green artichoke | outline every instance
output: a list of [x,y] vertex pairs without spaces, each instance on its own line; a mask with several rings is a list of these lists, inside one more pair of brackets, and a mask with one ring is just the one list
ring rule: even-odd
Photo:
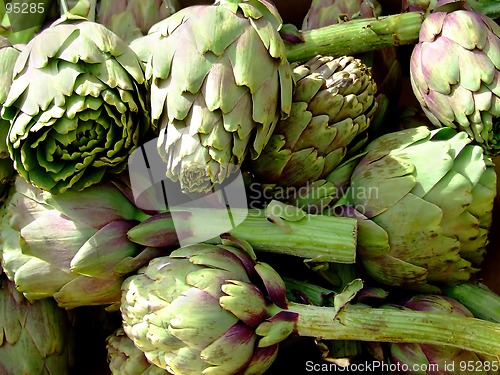
[[109,367],[113,375],[169,375],[167,371],[148,362],[143,352],[136,347],[133,342],[124,332],[122,328],[120,328],[107,338],[107,346]]
[[144,79],[140,61],[127,44],[103,26],[68,14],[32,39],[18,58],[14,71],[13,82],[2,111],[2,117],[11,121],[7,142],[10,155],[19,174],[33,185],[53,193],[61,193],[69,189],[81,190],[100,181],[106,173],[120,173],[126,168],[128,155],[144,140],[149,124],[142,91]]
[[16,287],[30,300],[37,300],[53,296],[60,306],[67,308],[89,305],[111,304],[119,302],[121,284],[126,275],[146,263],[160,251],[147,249],[128,240],[126,232],[147,215],[138,209],[111,183],[99,183],[81,192],[69,191],[59,195],[53,195],[27,184],[22,178],[17,178],[15,190],[7,206],[2,225],[2,235],[3,247],[0,253],[5,272],[11,280],[15,281]]
[[350,177],[350,185],[334,210],[339,214],[358,218],[358,256],[367,272],[376,280],[389,285],[418,287],[431,283],[452,284],[468,280],[482,262],[488,240],[488,233],[492,220],[493,201],[496,194],[496,175],[490,159],[485,156],[481,147],[473,145],[465,132],[457,132],[450,128],[442,128],[431,131],[424,126],[383,135],[371,142]]
[[[404,344],[396,343],[389,343],[387,347],[388,358],[384,359],[400,369],[407,369],[407,371],[400,371],[401,374],[416,374],[423,375],[436,373],[447,375],[471,373],[485,375],[500,374],[500,365],[498,357],[479,354],[461,349],[448,346],[441,346],[426,344],[420,344],[408,343]],[[426,311],[445,314],[472,317],[472,313],[464,306],[449,297],[432,295],[415,295],[401,305],[396,307],[420,311]]]
[[351,340],[423,343],[449,345],[486,354],[500,354],[500,326],[495,323],[459,316],[451,317],[438,313],[407,311],[395,311],[352,305],[353,291],[347,290],[335,296],[334,307],[303,305],[287,301],[285,284],[279,275],[270,265],[257,261],[249,245],[240,241],[216,246],[205,244],[194,245],[173,251],[169,256],[156,258],[124,282],[121,309],[124,331],[145,354],[150,362],[177,375],[221,374],[263,374],[277,355],[278,344],[293,333],[329,340]]
[[412,88],[425,113],[435,126],[447,126],[466,132],[470,138],[482,146],[487,154],[494,155],[500,153],[500,28],[494,21],[479,13],[463,10],[457,10],[449,13],[439,11],[431,13],[424,21],[420,31],[419,42],[415,47],[411,56],[410,68]]
[[[393,120],[392,111],[396,111],[396,106],[400,96],[401,68],[396,47],[378,48],[368,52],[354,55],[370,68],[373,78],[377,85],[376,99],[378,107],[373,115],[369,131],[371,135],[387,132],[388,124]],[[312,30],[346,22],[355,19],[377,18],[382,15],[382,6],[375,0],[313,0],[309,10],[303,21],[302,26],[303,31]]]
[[146,77],[151,83],[151,111],[153,123],[161,129],[158,144],[159,150],[167,165],[167,177],[180,183],[183,189],[190,192],[208,192],[214,184],[220,183],[240,166],[249,150],[253,158],[258,156],[268,141],[278,120],[290,112],[293,81],[290,67],[286,58],[284,44],[278,32],[281,26],[281,19],[274,6],[265,0],[250,0],[238,1],[220,0],[209,6],[196,6],[185,8],[152,27],[145,41],[154,47],[146,69]]
[[28,302],[15,288],[13,284],[2,274],[0,266],[0,374],[5,375],[68,375],[73,361],[71,329],[70,320],[66,311],[59,308],[53,299],[47,299],[33,303]]
[[124,40],[128,42],[147,34],[150,28],[156,23],[166,18],[175,12],[179,7],[176,0],[127,0],[123,1],[109,0],[100,0],[97,11],[97,22],[105,26]]
[[302,30],[312,30],[356,18],[369,18],[382,15],[382,8],[378,1],[374,0],[312,0],[311,5],[302,23]]
[[249,162],[249,168],[258,182],[286,187],[301,187],[325,177],[339,165],[350,151],[355,152],[367,139],[367,130],[370,124],[371,118],[377,107],[375,99],[376,85],[372,78],[370,69],[359,60],[347,56],[339,58],[318,56],[293,69],[296,84],[290,117],[284,120],[279,121],[269,141],[258,158]]

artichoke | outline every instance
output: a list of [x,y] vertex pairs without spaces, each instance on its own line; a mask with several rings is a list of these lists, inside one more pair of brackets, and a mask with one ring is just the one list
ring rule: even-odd
[[16,181],[15,190],[7,206],[2,225],[3,248],[0,253],[5,271],[9,278],[15,282],[17,288],[30,300],[37,300],[53,296],[62,307],[71,308],[79,306],[109,304],[117,303],[120,299],[120,286],[126,275],[149,261],[159,251],[149,250],[129,241],[126,232],[147,215],[138,210],[112,183],[103,183],[97,184],[81,192],[68,191],[59,195],[54,195],[31,186],[19,177]]
[[[399,374],[417,374],[422,375],[439,373],[444,375],[448,374],[469,373],[480,374],[484,375],[489,374],[491,375],[500,373],[500,369],[497,356],[490,356],[476,353],[458,348],[447,346],[440,346],[429,344],[401,343],[391,343],[387,345],[388,358],[386,360],[390,362],[398,369],[408,369],[408,371],[400,371]],[[409,309],[419,311],[426,311],[445,314],[472,317],[473,315],[467,308],[451,298],[432,294],[430,295],[417,295],[412,297],[401,305],[405,309]],[[399,305],[395,308],[401,308]]]
[[290,112],[292,89],[292,73],[286,57],[284,44],[278,32],[281,26],[281,19],[274,6],[265,0],[249,0],[237,1],[221,0],[212,5],[187,7],[152,27],[144,42],[154,47],[146,68],[146,76],[151,85],[151,113],[153,124],[161,128],[158,146],[167,167],[166,177],[179,182],[184,190],[190,192],[208,192],[214,184],[220,183],[240,166],[249,150],[253,158],[258,156],[268,141],[278,120]]
[[2,117],[11,122],[7,142],[10,155],[19,174],[36,187],[58,194],[70,189],[81,190],[100,181],[106,173],[120,173],[126,168],[128,155],[144,140],[149,124],[142,91],[144,79],[140,61],[127,44],[103,26],[68,14],[32,39],[20,55],[14,69],[13,82],[2,111]]
[[13,284],[2,274],[0,266],[0,374],[5,375],[68,375],[73,361],[71,329],[70,320],[67,312],[59,308],[53,299],[47,299],[30,303],[16,290]]
[[365,150],[366,154],[355,167],[350,178],[350,185],[334,210],[337,214],[358,218],[358,256],[367,272],[376,280],[389,285],[423,287],[428,283],[439,284],[452,284],[468,280],[482,262],[488,240],[488,233],[492,220],[493,201],[496,194],[496,175],[490,159],[485,156],[481,147],[470,144],[471,140],[465,132],[457,132],[450,128],[440,128],[432,131],[424,126],[383,135],[371,142]]
[[[14,66],[20,53],[18,47],[12,46],[10,42],[5,38],[0,35],[0,111],[7,97],[10,87],[12,83]],[[6,141],[10,123],[0,118],[0,199],[3,198],[8,191],[8,182],[14,179],[15,171],[12,160],[10,159]]]
[[167,371],[156,366],[148,362],[143,352],[136,347],[133,342],[124,332],[122,328],[120,328],[107,338],[108,361],[111,372],[114,375],[168,375]]
[[249,245],[241,241],[215,246],[204,244],[193,245],[173,251],[169,256],[154,258],[149,265],[124,281],[121,309],[124,331],[145,354],[150,362],[176,375],[223,374],[263,374],[277,355],[278,344],[292,334],[330,339],[445,344],[487,354],[500,354],[499,324],[461,316],[450,317],[434,313],[410,311],[395,311],[348,304],[353,297],[353,291],[347,290],[335,296],[334,307],[330,308],[287,302],[285,283],[270,265],[257,261]]
[[479,13],[465,10],[457,10],[448,13],[439,11],[431,13],[423,22],[419,37],[419,42],[415,47],[411,56],[410,67],[410,74],[412,88],[426,115],[435,126],[448,126],[467,133],[469,137],[483,147],[487,154],[494,155],[500,153],[500,32],[500,28],[494,21]]
[[284,187],[301,187],[325,177],[343,161],[349,151],[354,152],[367,140],[367,130],[370,124],[371,118],[377,107],[375,99],[376,85],[371,76],[371,71],[360,60],[346,56],[339,58],[318,56],[293,69],[296,84],[290,117],[284,120],[279,121],[269,141],[258,158],[249,162],[249,168],[257,180],[263,183],[277,185]]
[[179,7],[176,0],[127,0],[123,1],[109,0],[100,0],[97,11],[97,22],[105,26],[116,34],[125,41],[130,42],[148,33],[149,29],[156,23],[166,18],[175,12]]

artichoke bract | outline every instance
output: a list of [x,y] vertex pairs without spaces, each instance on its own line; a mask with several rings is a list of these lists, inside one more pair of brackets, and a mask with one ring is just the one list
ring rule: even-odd
[[126,232],[147,215],[138,210],[112,183],[99,183],[80,192],[70,191],[57,195],[53,195],[26,183],[22,178],[18,177],[13,195],[8,202],[2,222],[2,249],[0,253],[4,269],[9,278],[15,282],[16,288],[30,300],[54,297],[61,307],[70,308],[89,305],[109,305],[120,302],[120,285],[126,275],[145,264],[160,251],[149,251],[143,247],[128,240]]
[[443,12],[434,12],[425,19],[420,30],[419,42],[415,47],[411,56],[410,67],[410,75],[413,91],[430,121],[436,126],[446,126],[465,131],[469,137],[483,147],[486,153],[493,155],[500,154],[500,28],[494,21],[479,13],[465,10],[457,10],[449,13]]
[[358,218],[358,252],[360,261],[368,273],[376,280],[390,285],[403,286],[422,286],[427,283],[452,284],[468,280],[483,260],[492,218],[493,203],[496,192],[496,175],[491,160],[485,155],[481,146],[473,145],[465,132],[457,132],[450,128],[442,128],[430,131],[426,126],[385,134],[371,142],[365,150],[366,154],[359,162],[350,177],[350,185],[334,210],[339,214]]
[[100,0],[97,12],[97,22],[105,26],[110,30],[117,34],[119,37],[128,42],[147,34],[150,28],[156,23],[174,13],[178,7],[177,1],[173,0],[128,0],[124,1],[108,0]]
[[[152,363],[176,375],[222,374],[263,374],[276,358],[279,343],[293,334],[331,340],[350,340],[425,343],[453,346],[486,354],[500,354],[499,324],[461,316],[447,316],[440,313],[413,311],[400,311],[349,304],[356,293],[348,288],[335,296],[334,307],[323,307],[289,302],[286,297],[286,286],[278,273],[268,264],[258,261],[248,243],[238,241],[216,246],[205,244],[192,245],[172,252],[169,256],[155,258],[135,275],[129,277],[122,285],[123,291],[121,309],[124,331]],[[363,283],[358,279],[356,284]]]
[[155,46],[146,67],[146,77],[151,83],[151,115],[153,123],[161,129],[158,141],[158,148],[167,165],[167,177],[180,183],[184,190],[190,192],[206,192],[238,169],[249,151],[254,159],[259,155],[269,139],[278,120],[290,112],[293,85],[291,69],[286,58],[285,46],[278,32],[281,26],[281,19],[274,6],[264,0],[229,1],[221,0],[210,6],[196,6],[185,8],[153,26],[145,40]]
[[[405,343],[407,344],[391,343],[387,345],[387,358],[384,359],[401,369],[413,369],[413,371],[403,371],[399,373],[415,373],[421,375],[440,373],[445,375],[447,374],[468,373],[471,369],[467,367],[467,363],[475,363],[475,368],[474,373],[485,375],[499,374],[500,370],[498,362],[498,357],[479,354],[454,347],[423,344]],[[472,317],[472,313],[464,306],[452,298],[438,295],[428,294],[430,295],[415,295],[400,305],[390,307],[409,309],[419,311],[426,311],[452,315]]]
[[34,37],[21,53],[14,68],[12,85],[2,110],[2,117],[11,122],[7,140],[10,155],[19,174],[33,185],[53,193],[61,193],[69,189],[81,190],[100,181],[106,173],[120,173],[126,168],[128,155],[141,143],[149,127],[148,117],[143,92],[144,75],[139,59],[124,41],[103,26],[68,14]]
[[68,314],[65,310],[59,308],[53,299],[47,299],[31,303],[22,296],[15,288],[14,284],[3,275],[0,266],[0,373],[4,375],[64,375],[69,374],[73,362],[72,343],[72,333],[70,321]]
[[318,56],[305,63],[297,66],[293,70],[296,83],[290,117],[279,121],[269,141],[258,158],[249,162],[249,168],[257,180],[263,183],[289,187],[301,187],[320,179],[324,178],[338,166],[349,152],[355,152],[367,139],[367,130],[377,106],[375,95],[377,89],[369,68],[359,60],[348,56],[337,58],[325,56]]
[[148,362],[143,352],[136,347],[133,342],[124,332],[122,328],[120,328],[106,339],[107,345],[109,367],[113,375],[169,375],[167,371]]

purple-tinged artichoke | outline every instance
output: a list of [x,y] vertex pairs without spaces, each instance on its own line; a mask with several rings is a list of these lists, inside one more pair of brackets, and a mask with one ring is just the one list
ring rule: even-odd
[[137,208],[111,183],[101,183],[79,192],[69,191],[59,195],[53,195],[27,184],[21,177],[17,178],[13,195],[8,202],[2,222],[2,247],[0,254],[4,269],[9,278],[15,282],[16,288],[30,300],[54,297],[60,306],[67,308],[89,305],[104,305],[117,303],[120,299],[120,286],[125,276],[149,261],[159,250],[147,249],[128,240],[127,231],[147,216]]
[[500,152],[500,27],[491,19],[479,13],[460,9],[449,13],[442,11],[433,12],[424,21],[420,31],[419,42],[414,48],[410,63],[411,83],[414,92],[428,118],[436,126],[447,126],[467,133],[469,137],[483,148],[487,154],[495,156]]
[[46,299],[32,303],[27,300],[16,290],[14,285],[3,273],[0,266],[0,374],[5,375],[63,375],[71,373],[71,367],[73,363],[73,342],[72,329],[68,312],[58,307],[54,299]]
[[169,256],[156,258],[124,282],[121,309],[124,331],[145,354],[150,362],[176,375],[223,374],[263,374],[276,357],[279,343],[294,334],[325,339],[423,343],[449,345],[487,354],[500,353],[499,324],[461,316],[446,316],[440,313],[395,310],[351,305],[352,291],[335,295],[334,307],[323,307],[287,302],[285,282],[270,265],[257,261],[248,243],[232,243],[216,246],[205,244],[194,245],[173,251]]

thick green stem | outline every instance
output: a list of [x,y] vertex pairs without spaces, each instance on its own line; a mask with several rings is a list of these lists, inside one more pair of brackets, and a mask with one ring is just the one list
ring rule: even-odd
[[144,246],[159,247],[175,247],[179,242],[177,236],[183,235],[179,244],[196,243],[203,242],[213,243],[220,242],[218,235],[224,232],[250,243],[255,250],[299,257],[318,262],[354,263],[356,256],[356,238],[357,224],[356,219],[306,214],[302,217],[289,220],[275,217],[261,210],[231,208],[230,213],[214,209],[187,209],[163,213],[152,217],[133,228],[128,233],[129,239]]
[[416,12],[411,12],[375,18],[358,19],[313,30],[303,32],[304,43],[292,44],[287,44],[287,58],[290,62],[305,61],[319,54],[334,56],[351,55],[392,46],[415,44],[418,40],[420,29],[424,18],[423,14]]
[[483,285],[468,282],[452,286],[446,286],[441,288],[444,294],[456,300],[464,305],[473,313],[475,317],[494,322],[500,323],[500,296],[495,293]]
[[353,340],[379,342],[420,343],[458,347],[473,352],[496,356],[500,355],[500,324],[469,317],[439,313],[426,312],[392,308],[376,308],[347,305],[336,315],[334,308],[299,304],[291,302],[289,306],[289,311],[298,313],[297,333],[302,336],[314,337],[327,340]]

